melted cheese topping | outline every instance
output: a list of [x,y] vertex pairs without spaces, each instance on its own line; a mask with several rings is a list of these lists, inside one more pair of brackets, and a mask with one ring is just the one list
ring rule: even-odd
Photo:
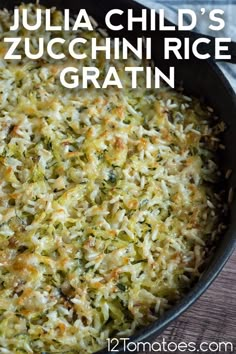
[[[63,88],[59,82],[58,74],[61,68],[70,65],[80,67],[91,64],[88,59],[78,62],[69,57],[59,63],[46,57],[34,62],[27,60],[12,62],[0,61],[0,311],[0,352],[13,354],[46,352],[91,353],[106,345],[106,338],[114,336],[129,336],[137,328],[154,320],[180,298],[201,273],[209,247],[221,230],[218,211],[222,208],[221,195],[214,192],[219,172],[215,157],[219,143],[218,134],[225,128],[213,119],[214,114],[197,100],[163,86],[160,90],[147,90],[144,86],[145,78],[140,76],[138,90],[130,90],[130,76],[123,74],[124,89],[99,90],[92,88],[85,90],[70,90]],[[44,37],[47,42],[55,34],[41,30],[34,33],[21,29],[13,34],[8,31],[13,15],[4,10],[0,14],[1,39],[10,35],[32,38],[32,48],[37,48],[37,37]],[[102,70],[113,64],[122,74],[124,65],[137,66],[142,64],[132,56],[126,61],[105,61],[102,53],[95,64]],[[102,45],[104,40],[98,31],[91,32],[81,31],[85,38],[97,37]],[[54,9],[54,24],[62,24],[62,14]],[[60,32],[58,36],[71,40],[77,34],[69,32]],[[27,5],[33,22],[35,6]],[[0,52],[4,54],[6,44],[1,41]]]

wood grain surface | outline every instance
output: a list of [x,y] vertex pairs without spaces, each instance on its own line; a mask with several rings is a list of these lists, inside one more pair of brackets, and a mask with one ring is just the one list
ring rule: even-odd
[[[177,343],[184,342],[188,343],[193,342],[199,343],[204,342],[231,342],[234,346],[234,353],[236,353],[236,252],[235,252],[218,277],[210,287],[195,304],[174,322],[170,325],[162,335],[156,338],[156,341],[161,343],[163,336],[167,342],[173,342]],[[174,352],[179,354],[184,352]],[[225,351],[221,351],[221,353],[225,353]],[[231,352],[230,350],[227,354]]]

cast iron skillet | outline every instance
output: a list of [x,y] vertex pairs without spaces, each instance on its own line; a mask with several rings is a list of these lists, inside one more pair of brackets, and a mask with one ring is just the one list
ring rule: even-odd
[[[113,33],[110,31],[111,35],[118,37],[125,37],[132,42],[138,36],[151,36],[154,44],[153,53],[153,57],[156,66],[165,72],[169,66],[175,66],[176,70],[176,82],[182,84],[186,92],[200,98],[204,97],[207,104],[213,107],[215,111],[227,125],[227,129],[223,137],[226,150],[222,152],[221,161],[223,171],[226,172],[230,167],[233,171],[232,176],[225,186],[226,190],[236,187],[236,159],[235,155],[236,139],[236,96],[230,85],[213,60],[203,61],[198,60],[192,57],[189,61],[176,60],[175,58],[171,58],[168,62],[163,60],[163,36],[170,36],[182,38],[184,35],[193,37],[198,35],[193,33],[163,32],[158,31],[151,32],[147,31],[143,33],[138,25],[133,32],[122,31]],[[151,339],[159,334],[174,320],[199,298],[217,276],[234,250],[236,238],[236,198],[231,202],[227,231],[223,234],[209,263],[201,278],[198,282],[184,298],[174,307],[163,315],[159,320],[137,332],[130,340],[135,341],[146,341]],[[140,15],[140,11],[144,7],[131,0],[58,0],[41,0],[40,3],[49,6],[56,6],[61,9],[68,8],[77,13],[80,8],[85,8],[103,27],[105,14],[111,9],[117,8],[125,11],[124,16],[117,16],[113,18],[118,24],[123,23],[125,28],[127,19],[126,14],[127,8],[133,8],[136,15]],[[11,9],[22,1],[16,0],[1,0],[1,7]],[[236,51],[233,43],[231,47],[232,53],[232,61],[235,62],[236,58]],[[105,354],[109,352],[106,349],[99,352],[99,354]],[[119,352],[124,351],[120,345]],[[27,0],[23,2],[31,2]]]

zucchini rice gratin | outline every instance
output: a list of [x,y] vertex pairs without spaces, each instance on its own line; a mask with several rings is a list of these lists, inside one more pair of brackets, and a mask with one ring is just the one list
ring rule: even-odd
[[[48,42],[56,34],[40,30],[33,33],[21,28],[15,34],[9,31],[13,14],[3,9],[0,13],[0,214],[0,352],[12,354],[34,353],[91,353],[105,346],[107,337],[130,336],[134,331],[158,318],[182,297],[200,276],[215,240],[224,228],[221,218],[224,202],[223,192],[217,188],[220,174],[216,156],[218,149],[222,148],[219,137],[225,126],[215,116],[213,110],[196,99],[185,96],[182,91],[163,86],[159,89],[145,89],[144,74],[139,77],[139,89],[130,90],[130,75],[124,72],[124,66],[141,66],[142,62],[131,55],[126,61],[105,60],[102,52],[93,64],[89,58],[79,61],[68,56],[59,62],[48,57],[33,61],[25,58],[20,61],[4,61],[7,44],[3,42],[3,37],[31,37],[32,52],[37,49],[37,38],[42,37]],[[124,89],[66,89],[60,84],[58,75],[62,68],[72,65],[80,69],[84,66],[97,66],[104,74],[110,64],[117,68],[123,81]],[[104,41],[103,32],[97,29],[93,31],[79,30],[75,33],[61,30],[57,35],[69,41],[77,35],[87,38],[96,37],[101,46]],[[64,22],[62,13],[53,9],[53,21],[55,25]],[[20,8],[28,8],[33,24],[35,20],[35,5],[21,5]],[[24,50],[19,45],[18,53]]]

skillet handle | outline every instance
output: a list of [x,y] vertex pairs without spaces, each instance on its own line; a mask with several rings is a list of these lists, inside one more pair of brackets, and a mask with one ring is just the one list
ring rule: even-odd
[[[208,38],[212,41],[208,44],[206,44],[207,49],[213,60],[214,60],[215,51],[215,47],[214,42],[215,38],[212,36],[204,35],[199,33],[193,32],[189,32],[189,37],[193,40],[195,40],[199,38]],[[227,53],[231,55],[231,59],[215,59],[216,62],[225,62],[232,63],[236,64],[236,43],[234,42],[230,42],[228,43],[227,44],[229,49]],[[202,48],[204,48],[205,44],[204,45],[203,43]]]

